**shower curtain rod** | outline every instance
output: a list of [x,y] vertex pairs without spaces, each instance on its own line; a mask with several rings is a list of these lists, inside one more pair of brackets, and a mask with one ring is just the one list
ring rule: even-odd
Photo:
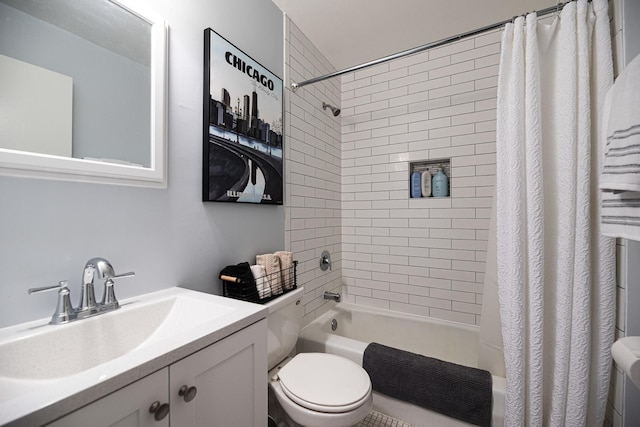
[[[410,49],[387,56],[365,63],[317,77],[297,83],[291,82],[291,88],[295,93],[298,88],[321,81],[365,68],[383,63],[388,61],[415,54],[455,41],[482,33],[490,30],[499,28],[513,21],[516,17],[496,23],[470,31]],[[542,16],[559,11],[567,4],[576,0],[571,0],[541,10],[536,12],[538,16]]]

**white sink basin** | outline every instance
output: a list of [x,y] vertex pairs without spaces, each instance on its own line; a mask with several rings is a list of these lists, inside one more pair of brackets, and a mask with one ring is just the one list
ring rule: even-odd
[[86,404],[171,364],[245,327],[266,317],[267,310],[264,306],[179,288],[171,288],[122,301],[121,308],[112,312],[62,325],[48,325],[49,318],[0,329],[0,425],[38,425]]
[[0,377],[23,379],[48,379],[69,376],[120,357],[151,343],[167,339],[189,328],[228,314],[233,308],[210,301],[200,301],[190,297],[186,293],[157,301],[134,301],[122,306],[119,310],[63,325],[48,325],[25,330],[25,336],[19,337],[0,345]]

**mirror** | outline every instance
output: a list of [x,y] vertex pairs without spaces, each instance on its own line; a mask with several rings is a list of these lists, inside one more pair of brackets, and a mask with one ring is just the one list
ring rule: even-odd
[[7,175],[143,186],[166,187],[166,104],[167,30],[164,22],[155,17],[134,0],[0,0],[0,174]]

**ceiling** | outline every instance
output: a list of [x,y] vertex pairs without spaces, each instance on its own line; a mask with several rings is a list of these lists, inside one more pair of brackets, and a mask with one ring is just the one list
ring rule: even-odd
[[340,70],[405,50],[489,25],[531,11],[543,9],[556,4],[556,0],[273,0],[291,19],[335,67]]

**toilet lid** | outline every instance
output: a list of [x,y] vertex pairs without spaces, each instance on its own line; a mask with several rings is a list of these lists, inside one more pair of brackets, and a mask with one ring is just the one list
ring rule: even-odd
[[371,389],[371,383],[368,375],[364,369],[354,362],[339,356],[323,353],[300,353],[291,360],[279,371],[278,376],[283,392],[292,400],[302,406],[312,410],[324,412],[346,412],[361,406],[369,396]]

